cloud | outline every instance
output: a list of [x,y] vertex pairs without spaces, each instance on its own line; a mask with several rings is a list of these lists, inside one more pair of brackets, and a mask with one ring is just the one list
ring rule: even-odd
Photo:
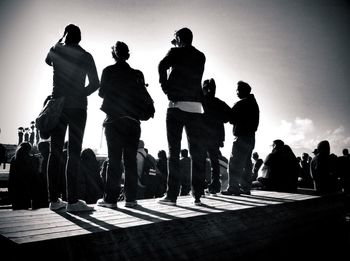
[[281,139],[291,146],[296,147],[305,147],[305,142],[308,136],[313,133],[315,129],[314,124],[312,120],[307,118],[303,119],[302,119],[298,117],[293,121],[295,122],[289,122],[285,120],[282,120],[280,125],[277,129],[277,133],[278,133]]
[[338,155],[340,154],[343,148],[350,148],[350,137],[347,132],[345,128],[341,125],[335,129],[328,130],[322,133],[318,132],[318,128],[314,124],[312,120],[307,118],[303,119],[298,117],[292,122],[282,120],[279,126],[276,131],[281,139],[285,141],[285,143],[289,145],[294,149],[307,149],[312,151],[315,147],[316,149],[318,143],[323,140],[328,140],[330,143],[332,152]]

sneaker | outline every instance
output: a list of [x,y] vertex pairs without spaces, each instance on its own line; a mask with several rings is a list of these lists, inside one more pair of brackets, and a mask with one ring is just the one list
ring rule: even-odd
[[102,198],[97,201],[97,206],[109,208],[117,208],[117,203],[109,203],[107,202]]
[[163,197],[158,200],[159,205],[160,204],[167,205],[175,206],[176,204],[176,200],[173,200],[169,198],[166,196]]
[[58,198],[57,201],[51,202],[49,204],[49,209],[53,211],[59,210],[61,209],[65,209],[67,205],[67,202],[62,200],[63,199]]
[[241,194],[240,191],[233,190],[229,189],[225,190],[227,191],[221,191],[221,194],[224,195],[233,196],[231,195],[238,196]]
[[81,200],[79,200],[75,203],[71,204],[68,203],[66,208],[67,212],[79,212],[94,211],[94,207],[88,206],[85,201]]
[[134,207],[138,206],[138,204],[136,200],[134,201],[126,201],[125,203],[125,207],[133,208]]
[[202,203],[200,199],[198,198],[199,199],[194,199],[193,204],[197,206],[202,206]]

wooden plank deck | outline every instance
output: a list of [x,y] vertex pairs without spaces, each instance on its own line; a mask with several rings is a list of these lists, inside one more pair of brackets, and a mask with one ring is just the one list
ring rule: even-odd
[[236,196],[207,196],[202,199],[204,206],[193,206],[191,197],[178,197],[177,206],[160,205],[153,199],[139,201],[140,206],[136,208],[125,208],[123,202],[118,205],[118,209],[110,209],[95,206],[96,212],[74,214],[63,212],[54,212],[47,209],[13,211],[9,209],[0,210],[0,252],[7,252],[13,260],[18,260],[23,253],[38,260],[185,260],[210,260],[214,257],[229,260],[256,256],[265,254],[273,249],[272,245],[290,244],[291,240],[299,240],[320,230],[327,238],[330,232],[337,232],[339,222],[344,213],[342,196],[338,194],[326,197],[296,193],[281,193],[255,190],[252,195]]

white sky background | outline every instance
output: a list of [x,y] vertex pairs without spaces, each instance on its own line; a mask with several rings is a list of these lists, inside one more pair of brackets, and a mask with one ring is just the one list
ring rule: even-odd
[[[156,116],[148,122],[143,122],[141,136],[150,152],[154,157],[161,148],[167,150],[165,123],[167,100],[158,83],[157,65],[169,49],[174,31],[185,26],[190,28],[194,35],[193,45],[203,52],[207,59],[203,79],[214,78],[217,84],[217,96],[231,106],[238,100],[235,91],[237,81],[243,80],[251,84],[261,111],[261,120],[257,136],[256,150],[263,158],[270,151],[272,140],[279,138],[289,144],[298,155],[305,151],[310,153],[322,139],[328,139],[335,154],[340,155],[343,148],[350,148],[349,98],[350,62],[350,5],[340,0],[294,0],[226,0],[189,0],[185,1],[159,0],[148,1],[126,0],[113,1],[43,0],[1,0],[0,5],[0,31],[1,35],[0,56],[0,143],[17,143],[17,127],[27,127],[40,111],[43,102],[52,89],[52,68],[46,65],[44,60],[49,49],[62,35],[65,26],[70,23],[78,25],[82,31],[81,46],[93,55],[100,77],[103,68],[113,63],[110,47],[118,40],[126,42],[131,52],[129,65],[143,71],[156,107]],[[102,102],[96,92],[89,97],[88,118],[83,146],[99,149],[101,142],[102,123],[105,116],[99,109]],[[229,156],[233,139],[231,126],[227,123],[225,147],[221,150],[225,156]]]

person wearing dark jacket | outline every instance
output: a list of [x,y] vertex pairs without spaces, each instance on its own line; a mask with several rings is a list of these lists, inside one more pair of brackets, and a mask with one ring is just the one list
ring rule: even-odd
[[[167,111],[166,123],[169,152],[169,168],[168,189],[165,196],[158,201],[161,204],[175,205],[180,188],[179,158],[181,147],[181,141],[183,129],[185,128],[189,145],[189,151],[193,161],[192,172],[192,193],[195,199],[193,204],[201,205],[200,196],[204,194],[205,172],[205,151],[203,147],[201,135],[202,121],[203,112],[202,101],[203,96],[202,89],[202,76],[204,71],[205,59],[205,55],[192,45],[193,34],[189,28],[183,28],[175,32],[175,38],[171,43],[175,45],[160,62],[158,67],[160,84],[163,91],[167,96],[169,101],[169,105]],[[168,77],[168,69],[172,69]]]
[[[94,60],[91,54],[83,49],[79,44],[81,40],[81,32],[79,27],[70,23],[65,29],[64,35],[55,46],[50,49],[46,59],[46,63],[53,67],[53,85],[52,98],[65,97],[64,107],[58,124],[51,133],[51,146],[48,164],[48,182],[49,198],[50,202],[49,207],[52,210],[57,210],[65,208],[68,212],[90,211],[94,208],[89,206],[82,200],[78,200],[77,189],[77,178],[84,134],[87,116],[87,97],[99,88],[99,80]],[[62,156],[67,127],[68,127],[68,154],[65,171],[67,200],[68,204],[60,198],[60,182],[61,178],[60,165],[60,160]],[[89,85],[85,86],[86,77],[88,77]]]
[[208,193],[215,194],[221,191],[220,170],[219,162],[220,148],[224,146],[225,134],[224,123],[229,122],[230,108],[226,103],[215,96],[216,91],[216,87],[215,80],[211,78],[206,80],[203,82],[204,106],[204,142],[208,155],[210,159],[211,167],[211,182],[208,186]]
[[125,171],[125,183],[124,187],[126,200],[125,207],[136,207],[137,189],[138,177],[136,160],[137,156],[137,152],[141,130],[138,110],[139,87],[139,82],[144,85],[144,77],[141,71],[133,69],[126,61],[130,57],[128,45],[118,40],[113,48],[112,55],[116,63],[105,68],[102,73],[100,90],[98,95],[104,99],[101,108],[106,114],[106,118],[104,123],[108,152],[109,163],[106,175],[106,182],[103,197],[96,202],[98,206],[113,208],[117,206],[117,202],[121,189],[122,168],[120,168],[122,159],[123,159]]
[[247,82],[239,81],[237,85],[237,95],[240,100],[231,108],[230,122],[233,126],[233,134],[235,138],[232,146],[232,150],[229,165],[229,185],[226,191],[222,191],[222,195],[231,195],[250,194],[251,185],[252,181],[251,182],[252,163],[251,158],[252,152],[255,146],[255,133],[257,130],[259,123],[259,107],[253,94],[251,94],[251,87]]

